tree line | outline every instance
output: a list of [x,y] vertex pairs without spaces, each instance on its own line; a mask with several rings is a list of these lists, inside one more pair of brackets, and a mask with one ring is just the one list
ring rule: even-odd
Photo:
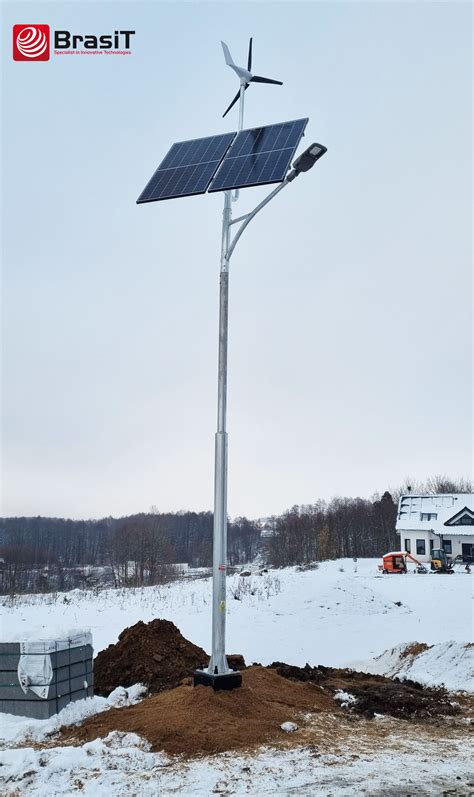
[[[148,513],[142,513],[117,519],[110,517],[97,520],[76,520],[42,517],[16,517],[0,519],[0,593],[5,594],[89,586],[104,582],[111,585],[140,586],[160,583],[173,574],[171,563],[184,563],[194,568],[211,567],[212,561],[213,514],[209,512],[160,513],[154,509]],[[231,566],[250,561],[256,556],[260,539],[259,523],[241,517],[228,522],[228,560]]]
[[422,482],[407,478],[403,484],[390,492],[386,490],[381,497],[376,495],[371,499],[336,497],[329,502],[318,501],[314,504],[295,506],[278,516],[270,519],[272,534],[266,540],[267,555],[272,566],[287,566],[328,559],[382,556],[386,551],[400,549],[400,539],[395,530],[398,500],[401,495],[411,492],[415,494],[471,493],[474,485],[465,478],[453,479],[443,475],[436,475]]
[[[212,564],[213,512],[192,512],[162,513],[153,507],[150,512],[115,519],[111,517],[95,520],[77,520],[41,517],[16,517],[0,519],[0,594],[49,591],[108,584],[114,586],[140,586],[160,583],[173,575],[172,563],[184,563],[193,568],[209,568]],[[228,565],[235,566],[253,561],[258,554],[270,566],[279,567],[344,557],[375,557],[401,545],[395,530],[398,496],[408,492],[427,494],[472,492],[472,484],[464,479],[453,480],[443,476],[436,476],[423,483],[407,480],[401,487],[370,499],[337,497],[328,502],[319,500],[312,504],[296,506],[263,522],[240,517],[228,522]]]
[[272,533],[266,540],[269,560],[273,566],[286,566],[337,558],[378,556],[401,545],[395,530],[397,506],[388,490],[380,499],[370,500],[359,498],[335,498],[329,502],[319,501],[313,504],[293,507],[279,517],[272,518]]

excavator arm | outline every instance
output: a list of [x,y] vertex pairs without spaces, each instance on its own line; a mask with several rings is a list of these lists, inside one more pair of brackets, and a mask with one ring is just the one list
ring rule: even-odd
[[418,573],[425,574],[428,572],[426,566],[409,553],[407,551],[406,553],[406,558],[411,560],[412,561],[416,564],[416,572]]
[[406,558],[409,559],[414,562],[417,566],[424,567],[424,566],[422,563],[409,553],[407,551],[406,556]]

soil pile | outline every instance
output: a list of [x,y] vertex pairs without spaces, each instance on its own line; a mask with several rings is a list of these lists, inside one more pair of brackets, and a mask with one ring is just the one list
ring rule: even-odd
[[192,674],[195,669],[207,664],[209,658],[203,649],[186,640],[175,625],[169,621],[157,619],[146,624],[141,621],[125,630],[120,634],[118,642],[101,651],[94,661],[94,689],[96,694],[107,696],[118,686],[127,687],[139,682],[145,684],[152,693],[175,687]]
[[62,741],[83,743],[106,735],[112,731],[134,732],[148,740],[154,751],[164,751],[170,754],[184,754],[188,756],[216,753],[232,749],[248,749],[266,743],[276,744],[288,736],[279,727],[285,721],[295,721],[300,726],[304,724],[303,713],[343,713],[332,696],[311,683],[297,683],[282,677],[275,671],[258,666],[244,670],[242,688],[229,691],[215,692],[207,686],[194,687],[186,685],[153,696],[132,707],[112,709],[91,718],[78,728],[68,729],[62,736]]
[[[184,638],[176,626],[170,621],[156,619],[147,624],[140,622],[122,632],[117,643],[100,652],[94,661],[95,693],[106,696],[118,686],[128,687],[138,682],[144,683],[152,694],[175,688],[192,675],[195,669],[207,665],[209,658],[205,651]],[[387,714],[397,718],[410,719],[426,719],[442,715],[447,716],[458,712],[457,704],[453,705],[447,692],[441,688],[428,688],[411,681],[401,681],[395,678],[357,672],[352,670],[307,665],[302,668],[275,661],[268,669],[278,676],[281,683],[286,679],[292,682],[292,687],[287,686],[288,696],[296,682],[312,685],[324,691],[332,709],[334,695],[339,691],[350,693],[357,701],[350,703],[350,710],[372,718],[376,714]],[[228,656],[229,666],[245,671],[245,662],[241,655]],[[264,668],[254,667],[248,681],[249,687],[256,677],[255,672],[262,672]],[[214,707],[220,705],[218,701],[228,699],[224,696],[211,703]],[[236,691],[245,697],[249,690]],[[425,645],[416,645],[421,651]],[[202,693],[199,688],[194,694]],[[236,701],[244,698],[235,697]]]
[[334,694],[339,690],[351,694],[357,701],[350,706],[352,710],[372,718],[376,714],[385,714],[404,719],[426,719],[438,716],[451,716],[459,712],[459,704],[453,704],[448,692],[441,688],[428,688],[409,680],[403,681],[382,676],[358,672],[348,669],[339,669],[320,666],[312,667],[307,664],[303,669],[280,662],[275,662],[269,667],[283,677],[295,681],[315,684]]
[[406,646],[402,652],[401,650],[400,657],[405,658],[409,656],[416,657],[421,654],[432,648],[429,644],[415,642]]

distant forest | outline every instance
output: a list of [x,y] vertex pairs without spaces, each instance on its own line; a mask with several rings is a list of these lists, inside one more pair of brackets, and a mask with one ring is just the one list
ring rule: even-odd
[[[160,583],[175,576],[172,563],[183,563],[192,568],[209,568],[212,564],[212,542],[213,514],[209,512],[161,513],[154,509],[149,512],[116,519],[110,517],[97,520],[77,520],[41,517],[17,517],[0,519],[0,595],[105,586],[140,586]],[[241,517],[228,522],[228,565],[238,566],[256,559],[274,568],[342,557],[375,557],[400,545],[395,530],[398,496],[407,491],[407,483],[392,493],[387,491],[370,499],[337,497],[328,502],[321,500],[309,505],[295,506],[280,515],[257,521]],[[439,476],[422,483],[411,483],[413,493],[472,492],[472,486],[467,480],[453,480]]]
[[[182,562],[192,568],[209,568],[212,564],[213,512],[161,513],[153,510],[148,513],[142,513],[117,519],[110,517],[97,520],[76,520],[42,517],[17,517],[0,519],[0,594],[10,594],[81,588],[102,584],[108,586],[140,586],[161,583],[171,578],[176,571],[169,565]],[[232,566],[253,560],[257,554],[261,535],[260,524],[241,517],[228,522],[228,562]]]

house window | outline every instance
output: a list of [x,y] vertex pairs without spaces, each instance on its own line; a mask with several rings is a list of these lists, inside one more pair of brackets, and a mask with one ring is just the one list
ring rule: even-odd
[[411,539],[407,538],[406,538],[404,542],[404,548],[407,553],[411,553]]
[[424,539],[417,539],[416,542],[416,549],[417,555],[425,555],[426,549],[426,544]]
[[431,552],[434,548],[434,540],[432,539],[429,540],[430,548],[430,554]]
[[459,517],[453,522],[447,522],[446,525],[454,526],[463,525],[474,525],[474,514],[466,513]]
[[448,554],[452,554],[452,541],[450,540],[443,540],[443,547],[444,551]]
[[420,517],[421,521],[427,521],[436,520],[437,518],[437,513],[420,513]]
[[462,554],[463,562],[470,563],[474,561],[474,545],[469,543],[462,543]]

